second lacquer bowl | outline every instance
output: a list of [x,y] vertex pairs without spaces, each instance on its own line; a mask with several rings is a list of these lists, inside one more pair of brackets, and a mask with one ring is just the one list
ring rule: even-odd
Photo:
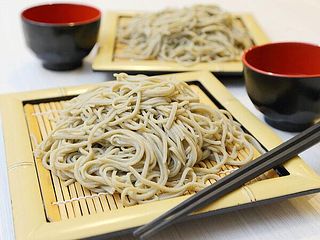
[[244,66],[244,74],[247,93],[257,109],[263,113],[267,123],[276,128],[287,131],[301,131],[320,119],[320,46],[311,44],[296,42],[279,42],[254,47],[245,52],[242,59]]

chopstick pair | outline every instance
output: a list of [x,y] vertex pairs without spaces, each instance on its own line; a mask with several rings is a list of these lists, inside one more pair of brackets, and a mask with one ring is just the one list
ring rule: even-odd
[[242,186],[242,185],[255,178],[267,171],[281,164],[309,148],[320,141],[320,123],[317,123],[294,137],[271,150],[245,165],[241,168],[235,171],[211,185],[200,191],[168,211],[149,223],[135,230],[133,234],[140,239],[146,239],[152,235],[174,223],[189,214],[207,205]]

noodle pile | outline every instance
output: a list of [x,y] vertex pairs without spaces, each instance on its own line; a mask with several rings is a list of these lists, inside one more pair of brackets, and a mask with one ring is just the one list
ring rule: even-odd
[[[117,81],[111,82],[107,86],[101,87],[78,96],[66,103],[63,110],[59,112],[59,118],[54,129],[37,148],[37,155],[41,157],[44,166],[68,184],[77,181],[83,186],[95,192],[120,193],[123,205],[129,205],[182,195],[189,191],[198,191],[206,186],[206,181],[210,179],[218,180],[221,169],[225,164],[238,166],[244,164],[253,159],[253,148],[259,148],[255,140],[243,131],[238,123],[234,121],[227,111],[215,109],[199,102],[198,97],[185,82],[171,81],[157,76],[149,77],[142,75],[131,76],[124,73],[115,74]],[[244,160],[237,159],[240,150],[245,150],[248,154]],[[209,168],[205,165],[204,160],[214,161],[215,165]]]
[[218,6],[212,5],[196,5],[192,7],[180,9],[167,9],[159,12],[147,14],[142,14],[132,18],[127,25],[120,26],[118,33],[118,41],[126,46],[123,51],[117,54],[117,57],[131,59],[145,59],[149,60],[156,59],[167,61],[174,61],[186,65],[190,65],[201,62],[215,62],[239,60],[243,50],[251,47],[252,43],[246,30],[232,14],[222,11]]

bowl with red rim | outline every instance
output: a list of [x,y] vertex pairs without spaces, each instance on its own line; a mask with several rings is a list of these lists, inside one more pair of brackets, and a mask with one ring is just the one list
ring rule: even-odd
[[88,55],[96,43],[97,39],[101,16],[101,12],[97,9],[93,7],[81,4],[58,3],[56,4],[47,4],[35,6],[24,10],[21,14],[23,29],[26,42],[28,46],[36,55],[41,60],[44,67],[51,70],[70,70],[81,66],[83,58]]
[[299,42],[277,42],[253,47],[245,52],[242,57],[244,75],[246,88],[248,94],[255,107],[263,113],[267,123],[274,127],[282,130],[294,132],[301,131],[313,124],[320,119],[320,46],[312,44]]

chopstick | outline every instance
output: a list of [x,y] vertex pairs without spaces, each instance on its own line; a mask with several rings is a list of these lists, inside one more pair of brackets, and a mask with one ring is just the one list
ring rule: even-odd
[[135,230],[133,234],[140,239],[146,239],[157,232],[171,225],[194,211],[204,207],[216,200],[240,187],[247,182],[257,177],[267,171],[281,164],[307,149],[320,141],[320,123],[317,123],[299,134],[245,165],[232,173],[200,191],[163,214],[149,223]]

